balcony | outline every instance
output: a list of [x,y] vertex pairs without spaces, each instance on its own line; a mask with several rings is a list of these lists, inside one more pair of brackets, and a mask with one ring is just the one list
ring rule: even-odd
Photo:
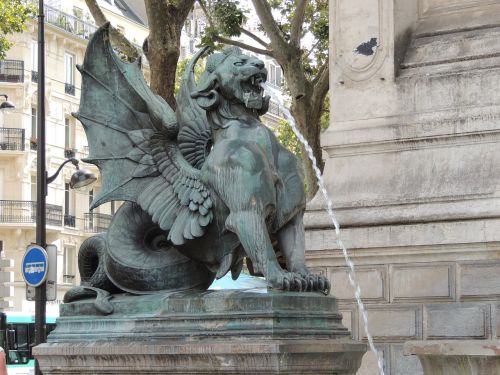
[[73,148],[65,148],[64,151],[64,156],[66,159],[71,158],[75,158],[76,154],[78,150]]
[[63,283],[70,284],[74,284],[75,280],[75,275],[69,274],[64,274],[63,277]]
[[75,228],[76,226],[76,217],[73,215],[64,214],[64,226]]
[[84,213],[85,229],[86,232],[96,233],[105,232],[109,227],[112,217],[112,215],[103,214],[99,213]]
[[25,151],[25,130],[17,128],[0,128],[0,150],[21,151]]
[[17,83],[24,83],[24,61],[18,60],[2,60],[0,63],[0,82]]
[[65,93],[70,95],[75,96],[75,87],[74,85],[69,83],[65,83]]
[[[36,224],[36,201],[1,200],[0,201],[0,223],[16,224],[17,223]],[[63,217],[62,207],[57,205],[47,204],[46,207],[46,225],[61,226]]]
[[271,100],[269,103],[269,106],[268,113],[272,114],[276,116],[284,118],[285,117],[283,111],[281,110],[279,105],[275,102]]
[[75,16],[68,14],[48,5],[45,5],[45,22],[66,31],[83,39],[89,39],[92,34],[97,30],[96,26],[86,22]]
[[30,137],[30,150],[35,151],[37,151],[38,147],[38,142],[37,138],[32,137],[31,139]]

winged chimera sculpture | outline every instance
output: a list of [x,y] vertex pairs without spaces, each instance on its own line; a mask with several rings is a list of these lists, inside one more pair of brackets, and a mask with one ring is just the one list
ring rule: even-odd
[[[259,116],[267,112],[269,101],[260,84],[266,80],[267,72],[262,61],[245,55],[236,47],[208,56],[205,70],[197,84],[194,78],[194,66],[206,49],[199,51],[187,67],[177,101],[178,107],[175,113],[162,98],[151,91],[141,73],[140,62],[124,63],[114,52],[109,41],[108,24],[96,32],[89,43],[83,65],[77,67],[83,76],[80,109],[74,116],[82,122],[89,142],[90,156],[84,161],[97,165],[102,175],[102,187],[92,204],[92,209],[106,202],[120,200],[125,202],[116,213],[107,232],[91,237],[81,245],[78,261],[83,285],[67,293],[65,301],[73,301],[90,292],[102,297],[122,291],[139,294],[168,290],[196,289],[206,290],[215,277],[220,278],[230,270],[234,279],[239,276],[245,256],[249,257],[255,270],[264,275],[270,288],[329,293],[330,285],[326,278],[309,273],[304,258],[304,232],[302,220],[305,204],[303,183],[297,158],[280,145],[273,133],[259,121]],[[276,241],[286,261],[286,270],[279,265],[272,243]]]

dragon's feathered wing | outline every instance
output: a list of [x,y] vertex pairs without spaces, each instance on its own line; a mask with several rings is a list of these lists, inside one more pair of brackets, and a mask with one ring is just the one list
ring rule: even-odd
[[209,47],[205,47],[195,54],[186,68],[177,98],[177,117],[180,128],[178,135],[178,141],[179,147],[188,162],[197,169],[200,169],[210,151],[212,143],[212,133],[206,115],[206,111],[201,108],[191,96],[196,89],[196,83],[194,79],[194,74],[195,64],[202,55],[206,52]]
[[78,67],[82,75],[82,91],[79,112],[74,114],[83,124],[89,142],[90,154],[85,161],[96,165],[101,172],[102,182],[101,190],[92,204],[92,208],[113,200],[134,201],[144,209],[162,229],[169,232],[169,239],[175,244],[182,244],[187,239],[203,236],[206,227],[212,220],[212,201],[208,190],[200,181],[200,171],[189,164],[181,153],[176,141],[178,130],[176,115],[164,100],[149,89],[140,70],[140,61],[133,63],[125,63],[116,56],[109,41],[109,25],[105,25],[94,34],[88,45],[83,65]]

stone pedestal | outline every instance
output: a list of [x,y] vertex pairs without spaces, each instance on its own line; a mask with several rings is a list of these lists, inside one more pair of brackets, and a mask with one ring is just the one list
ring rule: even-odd
[[480,341],[474,340],[458,341],[443,340],[430,342],[420,341],[409,342],[405,344],[404,350],[406,355],[417,355],[422,365],[423,369],[425,375],[491,375],[500,373],[500,341]]
[[56,329],[49,335],[47,343],[34,348],[34,355],[38,359],[44,375],[59,374],[291,374],[355,374],[361,363],[367,345],[350,340],[350,333],[341,323],[342,316],[337,311],[336,299],[318,294],[268,291],[264,288],[239,291],[209,291],[202,293],[181,292],[142,296],[117,296],[111,300],[114,310],[113,315],[103,316],[98,314],[91,299],[62,306]]

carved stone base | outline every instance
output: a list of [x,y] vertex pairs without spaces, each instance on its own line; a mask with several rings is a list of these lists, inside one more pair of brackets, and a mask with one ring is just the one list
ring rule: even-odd
[[181,292],[143,296],[117,296],[111,301],[115,313],[107,316],[97,315],[92,299],[63,305],[56,329],[48,336],[48,343],[37,346],[33,351],[39,362],[44,375],[59,374],[261,374],[355,374],[361,363],[361,359],[366,350],[366,345],[350,340],[349,332],[341,325],[341,316],[337,311],[336,299],[318,294],[269,291],[262,289],[239,291],[210,291],[202,293]]
[[453,340],[441,340],[439,341],[414,341],[405,343],[404,349],[405,355],[417,355],[422,365],[425,375],[485,375],[500,374],[500,341],[474,340],[463,340],[459,341]]

